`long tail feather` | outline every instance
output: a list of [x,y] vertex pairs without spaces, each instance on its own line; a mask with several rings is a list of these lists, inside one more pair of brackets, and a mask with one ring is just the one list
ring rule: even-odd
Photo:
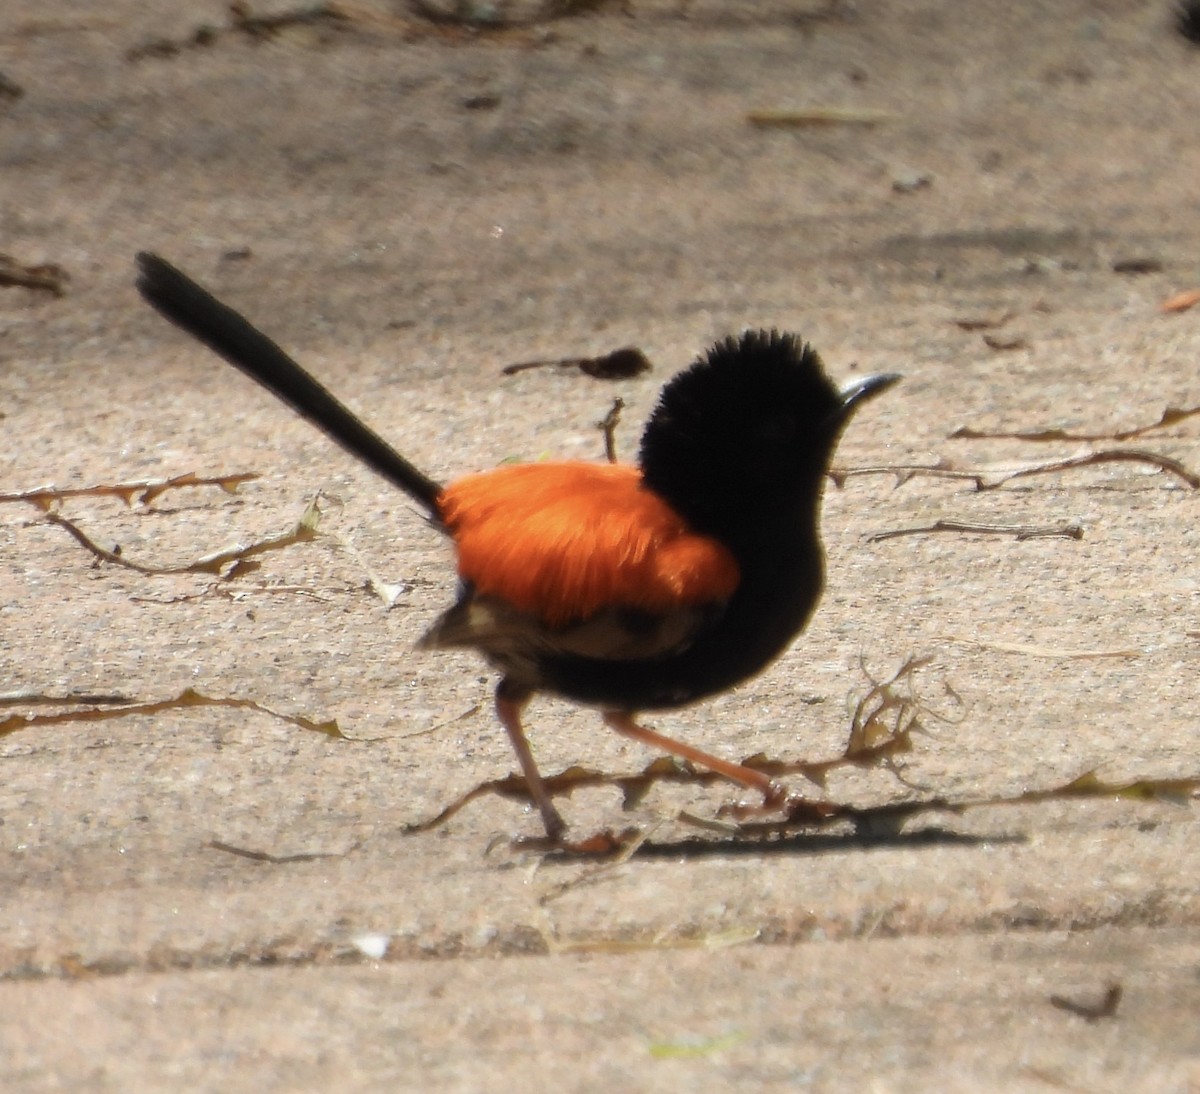
[[235,310],[224,304],[161,257],[147,252],[137,255],[139,293],[158,312],[269,390],[353,455],[421,503],[434,519],[438,518],[437,500],[443,488],[415,467],[358,418],[276,344]]

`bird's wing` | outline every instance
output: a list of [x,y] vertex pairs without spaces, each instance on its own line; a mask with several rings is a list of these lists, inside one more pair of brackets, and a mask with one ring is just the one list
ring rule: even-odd
[[693,532],[663,499],[644,487],[638,467],[567,462],[507,466],[458,480],[445,489],[438,500],[439,512],[458,549],[460,575],[479,598],[494,599],[556,631],[579,627],[607,613],[615,613],[651,630],[650,620],[678,613],[701,616],[727,601],[739,583],[738,565],[729,550],[716,540]]

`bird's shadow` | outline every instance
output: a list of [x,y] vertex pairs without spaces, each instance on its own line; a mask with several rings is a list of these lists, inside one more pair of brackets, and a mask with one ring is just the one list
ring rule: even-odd
[[770,856],[779,855],[813,856],[829,854],[842,854],[859,850],[888,849],[907,849],[941,846],[973,847],[1000,844],[1020,844],[1028,841],[1024,834],[974,835],[937,827],[913,831],[875,835],[855,833],[803,833],[766,840],[723,840],[696,838],[659,842],[649,841],[636,850],[634,857],[648,858],[671,857],[704,858],[708,857],[756,855]]
[[909,850],[930,847],[961,847],[966,848],[1027,843],[1028,837],[1023,833],[977,834],[963,833],[940,827],[929,827],[912,831],[869,834],[858,832],[811,832],[761,838],[718,838],[692,837],[661,841],[648,839],[629,852],[617,846],[607,855],[565,848],[547,853],[546,863],[579,863],[627,854],[630,859],[652,860],[659,859],[696,860],[710,858],[757,856],[815,856],[885,849],[892,850]]

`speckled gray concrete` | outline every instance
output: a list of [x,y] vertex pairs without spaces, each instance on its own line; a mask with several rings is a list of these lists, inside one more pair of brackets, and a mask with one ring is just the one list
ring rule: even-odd
[[[159,321],[132,292],[132,253],[157,249],[246,311],[433,474],[443,478],[515,457],[598,455],[596,421],[617,393],[629,404],[618,440],[628,454],[660,382],[716,336],[749,325],[797,329],[820,348],[833,374],[900,369],[907,381],[856,419],[838,462],[1013,464],[1079,447],[947,439],[956,426],[1130,428],[1200,401],[1200,312],[1162,316],[1159,301],[1200,283],[1199,53],[1171,33],[1167,5],[1072,1],[1054,5],[861,0],[827,22],[796,21],[794,4],[644,3],[500,39],[408,34],[381,4],[338,32],[297,31],[258,46],[234,37],[168,59],[124,60],[131,46],[224,20],[222,8],[114,0],[91,13],[63,0],[9,0],[0,16],[0,70],[27,94],[0,102],[0,250],[71,271],[65,297],[0,288],[0,492],[180,474],[260,472],[236,497],[194,490],[143,511],[89,498],[63,511],[127,557],[167,564],[290,527],[316,490],[329,494],[322,536],[222,590],[195,576],[151,577],[100,565],[29,507],[0,504],[0,691],[229,695],[340,724],[352,740],[334,740],[249,711],[211,708],[16,732],[0,739],[0,1084],[5,1090],[700,1089],[723,1088],[1196,1090],[1200,1085],[1200,846],[1192,806],[1086,801],[943,815],[871,847],[837,832],[737,853],[669,820],[654,832],[655,851],[611,870],[488,849],[496,838],[537,832],[537,819],[515,803],[483,798],[431,835],[402,829],[513,764],[477,661],[413,653],[412,642],[454,591],[445,546],[408,505],[258,390]],[[960,482],[859,477],[826,498],[829,591],[813,627],[772,671],[718,701],[657,720],[664,730],[725,754],[825,758],[842,747],[847,697],[912,654],[933,658],[921,690],[952,721],[929,722],[899,781],[882,771],[835,775],[826,792],[858,802],[1010,794],[1098,769],[1106,778],[1196,776],[1198,493],[1143,466],[1112,464],[977,492]],[[531,710],[531,733],[547,771],[576,762],[633,771],[648,758],[569,706],[545,700]],[[582,793],[563,805],[576,832],[720,808],[728,792],[657,789],[630,815],[611,790]],[[616,386],[556,372],[498,375],[509,361],[602,352],[632,342],[647,351],[657,372]],[[869,542],[871,533],[943,520],[1083,524],[1083,540],[934,535]],[[885,108],[896,118],[873,128],[753,129],[747,111],[815,105]],[[1191,418],[1137,443],[1200,467],[1200,421]],[[1092,1023],[1049,1005],[1051,994],[1095,1002],[1113,982],[1125,991],[1116,1017]],[[952,319],[1004,314],[1024,348],[999,353]],[[367,570],[407,589],[390,611],[364,587]],[[258,850],[298,861],[252,861],[212,848],[212,841]],[[1113,261],[1157,258],[1161,272],[1121,277]],[[933,182],[909,194],[891,185],[917,173]]]

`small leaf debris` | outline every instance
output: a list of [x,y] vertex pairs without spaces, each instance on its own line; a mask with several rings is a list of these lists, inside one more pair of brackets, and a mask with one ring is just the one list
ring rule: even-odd
[[319,41],[351,32],[373,33],[414,40],[435,35],[447,41],[474,40],[482,36],[525,36],[542,24],[599,9],[612,2],[625,10],[629,0],[546,0],[526,14],[508,15],[495,4],[455,0],[442,5],[431,0],[408,0],[408,14],[379,11],[348,0],[303,4],[273,12],[255,12],[246,0],[236,0],[228,5],[228,22],[224,25],[201,24],[181,39],[154,38],[138,43],[124,54],[128,63],[176,57],[186,51],[212,47],[222,40],[237,37],[256,43],[271,40],[295,28],[317,33]]
[[[548,952],[556,955],[587,953],[620,954],[642,953],[672,950],[701,950],[714,952],[752,943],[762,937],[758,927],[736,927],[731,929],[698,936],[686,935],[661,935],[651,938],[634,938],[586,937],[561,940],[552,935],[546,938]],[[549,903],[543,899],[538,903]]]
[[[931,658],[909,658],[889,679],[872,682],[868,690],[855,704],[847,744],[842,758],[858,765],[882,764],[896,774],[895,756],[912,751],[911,736],[920,729],[919,716],[926,709],[920,704],[913,689],[916,674],[931,664]],[[823,786],[830,766],[817,769],[807,776]],[[908,692],[900,692],[901,683],[908,684]]]
[[228,7],[230,18],[230,29],[256,40],[265,40],[273,37],[283,30],[291,27],[335,24],[346,22],[350,16],[336,3],[318,3],[308,6],[302,6],[275,13],[255,14],[246,0],[234,0]]
[[919,171],[904,171],[899,173],[892,179],[891,188],[895,193],[908,195],[933,186],[934,178],[932,174]]
[[357,842],[344,851],[334,852],[301,852],[286,854],[279,854],[241,847],[218,840],[210,840],[206,846],[211,849],[253,861],[277,865],[310,862],[325,859],[346,857],[361,845]]
[[1072,661],[1113,658],[1133,661],[1143,656],[1143,651],[1133,648],[1099,649],[1074,649],[1057,643],[1051,646],[1025,643],[989,640],[958,635],[940,635],[942,641],[972,646],[978,649],[1007,654]]
[[860,126],[869,127],[898,120],[898,115],[891,112],[877,109],[833,106],[820,106],[800,109],[758,109],[746,113],[746,121],[752,126],[758,128],[817,128],[837,126]]
[[466,96],[460,99],[460,105],[463,109],[473,111],[489,111],[497,109],[501,104],[502,98],[499,94],[486,92]]
[[69,276],[63,268],[56,264],[23,264],[8,254],[0,254],[0,286],[8,286],[21,287],[49,292],[59,297],[65,294]]
[[1029,349],[1028,339],[1018,336],[1010,338],[1001,338],[988,333],[983,333],[982,338],[985,345],[992,350],[1003,352]]
[[651,362],[639,348],[630,346],[621,348],[597,357],[580,357],[546,360],[533,360],[507,365],[501,370],[503,375],[512,375],[525,371],[538,368],[574,369],[595,378],[607,380],[630,379],[652,370]]
[[1007,311],[995,316],[973,317],[956,318],[951,321],[962,330],[969,332],[985,331],[1001,328],[1014,318],[1016,313],[1011,311]]
[[1180,313],[1190,309],[1200,302],[1200,289],[1181,292],[1170,297],[1160,305],[1160,310],[1164,313]]
[[24,88],[0,71],[0,100],[16,101],[22,97],[25,93]]
[[1094,1023],[1103,1019],[1115,1018],[1123,995],[1123,988],[1118,982],[1108,987],[1103,998],[1097,1003],[1079,1002],[1060,995],[1051,995],[1048,1002],[1056,1008],[1078,1016],[1090,1023]]
[[715,1037],[693,1037],[680,1040],[652,1042],[647,1049],[653,1059],[703,1059],[741,1043],[747,1038],[743,1031],[735,1031]]
[[433,735],[450,726],[468,720],[481,712],[484,708],[484,703],[480,701],[472,704],[459,713],[434,724],[424,729],[402,735],[402,739],[406,740]]
[[126,705],[135,701],[121,694],[101,694],[83,693],[63,695],[53,695],[24,691],[18,692],[0,693],[0,707],[13,706],[79,706]]
[[1111,269],[1116,273],[1124,275],[1144,275],[1163,271],[1163,263],[1159,259],[1147,256],[1138,256],[1119,259],[1112,262]]
[[131,48],[125,54],[126,62],[137,63],[144,60],[171,58],[191,49],[212,47],[222,36],[239,35],[255,42],[269,40],[289,28],[306,27],[329,30],[346,29],[354,20],[354,16],[337,3],[318,3],[266,14],[255,14],[245,0],[236,0],[228,5],[229,21],[224,27],[200,24],[187,37],[180,39],[152,38]]
[[599,10],[608,6],[616,6],[626,14],[630,14],[630,0],[544,0],[527,13],[509,14],[493,3],[470,0],[448,0],[444,3],[437,3],[432,0],[408,0],[408,5],[413,14],[434,26],[464,28],[475,31],[497,31],[527,28]]

